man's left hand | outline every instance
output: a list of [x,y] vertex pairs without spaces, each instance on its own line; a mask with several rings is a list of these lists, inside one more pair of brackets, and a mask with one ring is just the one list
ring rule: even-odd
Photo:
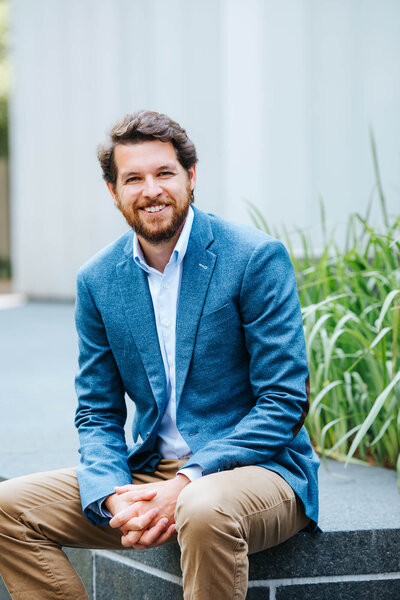
[[[121,545],[128,547],[132,547],[139,550],[160,545],[171,539],[175,531],[175,520],[174,516],[177,499],[182,489],[191,481],[184,475],[180,474],[172,479],[154,483],[137,485],[131,484],[114,488],[117,494],[129,494],[135,492],[136,497],[138,492],[150,489],[158,492],[151,500],[133,501],[131,505],[118,513],[110,520],[109,525],[114,528],[119,528],[122,532]],[[137,529],[133,530],[131,535],[129,526],[131,520],[147,512],[154,507],[159,510],[158,514],[148,528],[144,530],[139,540],[137,540]]]

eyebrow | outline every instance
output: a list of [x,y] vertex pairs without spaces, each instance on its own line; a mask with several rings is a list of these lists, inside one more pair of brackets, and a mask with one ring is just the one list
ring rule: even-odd
[[161,166],[156,169],[160,171],[166,170],[168,170],[172,171],[176,170],[175,166],[167,163],[167,164]]
[[[176,171],[176,167],[174,165],[170,164],[159,165],[155,170],[158,171],[162,171],[166,170],[171,171]],[[141,175],[141,172],[131,171],[129,171],[125,173],[121,173],[121,179],[125,180],[125,179],[130,177],[132,176],[136,176]]]

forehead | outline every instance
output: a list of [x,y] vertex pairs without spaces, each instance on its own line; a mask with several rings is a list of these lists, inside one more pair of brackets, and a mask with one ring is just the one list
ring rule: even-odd
[[130,144],[117,144],[114,150],[114,156],[115,164],[119,173],[123,172],[127,170],[132,171],[147,171],[159,168],[161,166],[169,165],[174,166],[179,165],[174,147],[171,142],[162,142],[158,140],[154,140]]

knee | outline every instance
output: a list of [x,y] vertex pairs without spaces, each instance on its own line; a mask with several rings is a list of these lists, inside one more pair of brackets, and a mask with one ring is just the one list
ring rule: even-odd
[[8,513],[15,503],[16,498],[15,495],[15,490],[13,489],[12,480],[8,480],[0,482],[0,505],[1,509]]
[[193,483],[185,487],[179,496],[176,507],[175,518],[177,523],[182,524],[189,520],[189,521],[193,523],[197,521],[202,522],[208,522],[213,514],[212,504],[209,497],[206,497],[195,483]]
[[25,512],[35,507],[36,503],[34,494],[32,494],[32,487],[30,484],[30,476],[24,476],[0,482],[0,509],[4,518],[16,519],[20,519]]
[[12,520],[18,517],[18,509],[16,505],[17,498],[16,498],[14,486],[12,484],[12,480],[8,480],[6,481],[0,482],[0,511],[1,515],[0,522],[0,533],[6,531],[8,527],[8,523]]
[[205,536],[214,535],[219,535],[223,532],[228,532],[235,537],[238,528],[234,520],[224,509],[220,490],[215,490],[206,485],[204,480],[198,480],[185,487],[178,497],[175,514],[176,527],[179,534],[187,533],[194,537],[197,543]]

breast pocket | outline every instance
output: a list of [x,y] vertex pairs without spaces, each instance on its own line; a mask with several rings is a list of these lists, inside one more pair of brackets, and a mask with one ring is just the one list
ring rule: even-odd
[[217,309],[209,313],[204,314],[200,319],[198,332],[200,333],[221,325],[233,318],[236,314],[236,310],[232,302],[230,302]]

